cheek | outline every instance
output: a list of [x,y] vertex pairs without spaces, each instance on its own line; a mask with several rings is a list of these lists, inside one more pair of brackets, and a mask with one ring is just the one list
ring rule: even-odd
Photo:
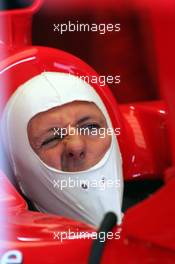
[[63,150],[61,146],[56,146],[56,147],[49,149],[42,150],[38,155],[39,155],[40,159],[48,165],[55,168],[60,170],[61,168],[61,158]]
[[111,137],[110,135],[106,135],[104,138],[96,138],[92,140],[89,140],[88,145],[87,143],[88,148],[87,146],[87,152],[91,157],[91,158],[99,160],[103,157],[109,148],[111,143]]
[[99,150],[101,153],[100,152],[101,156],[104,156],[108,149],[109,149],[111,142],[111,136],[110,135],[106,135],[104,138],[100,138],[99,146]]

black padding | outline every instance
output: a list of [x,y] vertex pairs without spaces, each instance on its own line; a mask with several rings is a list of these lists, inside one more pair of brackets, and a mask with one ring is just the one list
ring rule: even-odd
[[34,1],[35,0],[0,0],[0,8],[1,12],[3,9],[4,11],[7,10],[20,9],[28,7],[32,5]]
[[104,249],[105,243],[107,242],[107,233],[112,230],[112,229],[117,223],[117,216],[112,212],[108,212],[104,217],[103,221],[102,222],[98,231],[98,234],[102,232],[106,234],[105,236],[106,238],[103,243],[102,241],[101,243],[99,236],[97,239],[98,240],[94,240],[90,254],[88,264],[100,264]]

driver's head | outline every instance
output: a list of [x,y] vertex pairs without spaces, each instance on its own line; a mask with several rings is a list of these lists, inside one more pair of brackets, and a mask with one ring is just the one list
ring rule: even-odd
[[80,101],[75,101],[48,110],[37,114],[28,122],[28,135],[30,144],[37,155],[48,165],[63,171],[79,171],[86,170],[90,168],[100,161],[110,146],[111,140],[111,135],[106,134],[102,135],[101,131],[107,128],[107,122],[101,110],[92,102]]
[[11,97],[5,108],[3,116],[3,139],[14,174],[21,190],[36,207],[40,211],[63,215],[69,217],[87,222],[98,226],[105,212],[113,211],[118,215],[119,223],[121,219],[122,183],[122,165],[120,152],[115,134],[107,111],[103,102],[91,85],[72,75],[64,73],[49,72],[45,72],[31,79],[19,87]]

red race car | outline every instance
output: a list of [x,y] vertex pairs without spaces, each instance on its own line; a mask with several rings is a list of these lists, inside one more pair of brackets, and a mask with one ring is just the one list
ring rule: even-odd
[[[98,228],[74,219],[61,215],[38,212],[32,206],[31,202],[22,192],[15,180],[7,157],[3,147],[1,147],[0,198],[0,263],[68,263],[74,264],[93,263],[115,263],[128,264],[133,263],[140,264],[157,263],[162,264],[175,263],[175,207],[173,203],[175,196],[175,125],[174,110],[175,90],[173,86],[175,82],[174,68],[175,54],[174,50],[175,40],[173,33],[175,21],[175,6],[173,1],[164,1],[158,3],[130,1],[126,4],[103,1],[95,3],[91,2],[70,1],[66,4],[61,1],[45,1],[42,10],[34,17],[33,36],[33,46],[31,39],[31,24],[33,15],[41,6],[42,0],[28,1],[2,1],[0,13],[0,90],[0,108],[1,116],[9,99],[19,86],[25,83],[30,79],[44,72],[70,73],[76,77],[87,76],[91,79],[93,75],[99,80],[92,86],[103,102],[109,114],[113,127],[120,127],[118,141],[123,163],[124,190],[122,210],[124,214],[122,222],[117,225],[115,215],[108,212]],[[81,21],[81,11],[89,22],[91,8],[97,13],[96,20],[102,15],[105,23],[117,14],[121,22],[121,35],[115,37],[111,34],[109,38],[102,41],[96,32],[90,40],[85,35],[84,47],[78,47],[76,51],[75,40],[71,44],[72,32],[60,37],[60,43],[56,45],[53,36],[57,33],[47,28],[45,20],[53,25],[56,30],[58,23],[52,22],[59,15],[54,11],[60,9],[59,22],[75,14]],[[101,85],[99,77],[107,75],[109,71],[115,74],[116,82],[109,87],[105,84]],[[98,75],[91,67],[81,60],[67,52],[57,49],[64,48],[68,51],[74,53],[83,58],[96,68],[103,75]],[[140,35],[136,34],[134,39],[139,40],[140,45],[132,40],[136,28],[139,33],[138,24],[142,30]],[[77,43],[81,41],[80,31],[77,35]],[[46,20],[44,8],[49,10]],[[144,42],[146,55],[141,48]],[[99,61],[103,53],[103,64]],[[114,59],[115,56],[120,59],[117,63]],[[153,78],[157,71],[157,81]],[[105,69],[105,65],[109,65],[109,70]],[[129,25],[122,30],[124,24]],[[53,47],[38,46],[40,44]],[[132,55],[130,47],[135,51]],[[148,34],[151,30],[151,40]],[[134,70],[139,73],[134,75]],[[105,14],[105,10],[111,11]],[[139,50],[135,50],[138,44]],[[133,18],[133,13],[137,19]]]

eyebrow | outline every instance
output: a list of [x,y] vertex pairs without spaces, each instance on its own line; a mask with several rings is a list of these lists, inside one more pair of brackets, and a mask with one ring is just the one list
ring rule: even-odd
[[[85,122],[94,118],[95,117],[89,116],[85,116],[81,118],[75,123],[79,125],[84,122]],[[51,127],[51,128],[47,130],[47,134],[49,132],[53,132],[55,128],[59,128],[55,126],[56,127]],[[102,122],[101,118],[99,121],[100,122]]]
[[87,121],[93,117],[87,116],[84,117],[78,120],[77,124],[80,124],[86,121]]

